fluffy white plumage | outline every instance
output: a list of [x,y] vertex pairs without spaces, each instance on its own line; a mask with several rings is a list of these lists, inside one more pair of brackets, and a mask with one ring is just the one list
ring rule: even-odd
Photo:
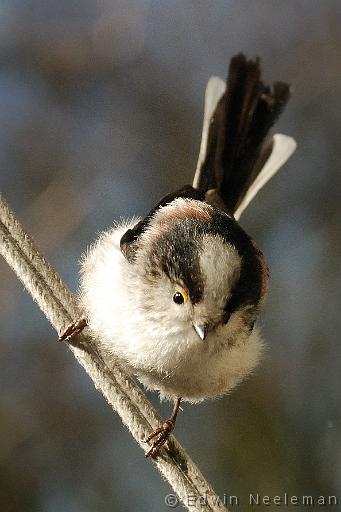
[[[240,258],[233,246],[228,247],[220,237],[207,235],[203,238],[200,265],[205,278],[205,290],[203,300],[194,307],[189,301],[180,307],[171,300],[177,287],[165,276],[152,285],[143,278],[143,271],[147,255],[139,251],[139,260],[133,265],[128,262],[120,250],[120,240],[124,232],[135,224],[135,220],[129,224],[122,224],[102,234],[98,241],[91,247],[82,262],[81,300],[94,336],[101,340],[109,356],[116,358],[148,388],[158,390],[162,398],[176,398],[180,396],[185,400],[195,402],[221,395],[229,391],[255,367],[261,355],[262,344],[257,327],[251,331],[244,326],[242,311],[235,311],[226,325],[220,324],[209,333],[205,341],[201,340],[194,330],[190,320],[195,320],[199,323],[208,319],[212,321],[222,313],[226,296],[230,293],[234,282],[239,278]],[[196,205],[197,201],[186,199],[178,199],[157,212],[142,240],[141,247],[148,246],[148,239],[162,228],[164,216],[177,209]]]

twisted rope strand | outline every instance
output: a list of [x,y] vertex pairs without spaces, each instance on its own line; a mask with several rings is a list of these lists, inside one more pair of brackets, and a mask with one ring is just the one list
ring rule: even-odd
[[[26,288],[57,332],[64,330],[69,323],[81,316],[77,300],[64,284],[59,276],[37,249],[33,241],[26,233],[0,195],[0,252]],[[145,452],[148,448],[144,440],[154,430],[164,423],[139,387],[134,382],[117,364],[108,367],[98,345],[88,336],[83,333],[78,336],[80,346],[68,346],[93,381],[96,388],[100,391],[128,428],[135,439]],[[197,512],[219,512],[227,510],[199,470],[175,438],[171,436],[165,448],[160,451],[155,463],[161,473],[168,481],[181,501],[189,510]]]

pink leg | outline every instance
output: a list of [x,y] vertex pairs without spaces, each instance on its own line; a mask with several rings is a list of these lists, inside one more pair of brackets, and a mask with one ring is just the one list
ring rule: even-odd
[[59,341],[68,341],[70,340],[78,334],[81,333],[83,329],[87,326],[87,320],[84,318],[80,318],[79,320],[69,324],[65,331],[59,335]]
[[156,440],[154,441],[152,446],[149,451],[145,455],[145,457],[150,457],[155,458],[161,448],[165,443],[171,433],[174,429],[177,415],[180,407],[181,397],[176,399],[172,413],[171,417],[159,428],[150,434],[146,440],[146,442],[150,442],[154,437],[158,436]]

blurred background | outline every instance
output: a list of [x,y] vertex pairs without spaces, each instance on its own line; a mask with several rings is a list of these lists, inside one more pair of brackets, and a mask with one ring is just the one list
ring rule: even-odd
[[[241,50],[251,57],[260,55],[266,81],[285,80],[293,85],[294,93],[277,129],[297,138],[298,152],[258,197],[242,218],[242,226],[251,234],[267,257],[272,275],[269,298],[261,319],[268,348],[264,360],[254,375],[226,398],[196,406],[185,405],[175,433],[220,495],[238,495],[245,510],[249,493],[336,495],[341,503],[341,355],[340,272],[341,244],[340,227],[341,95],[341,5],[340,1],[217,0],[213,1],[13,0],[0,2],[0,189],[31,235],[74,292],[78,287],[78,259],[97,234],[120,218],[145,214],[162,195],[191,181],[199,150],[205,85],[212,73],[225,77],[230,57]],[[6,264],[0,259],[0,512],[54,512],[161,511],[168,510],[163,501],[170,488],[160,477],[70,354]],[[150,393],[152,401],[166,418],[170,408]]]

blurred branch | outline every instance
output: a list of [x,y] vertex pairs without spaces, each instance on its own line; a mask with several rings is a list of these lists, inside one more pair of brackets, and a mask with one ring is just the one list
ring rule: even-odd
[[[64,330],[69,323],[81,316],[77,301],[54,270],[39,252],[32,241],[15,218],[14,215],[0,196],[0,231],[1,237],[0,252],[19,278],[57,332]],[[117,412],[135,439],[146,452],[148,447],[143,440],[153,431],[164,423],[144,394],[128,375],[117,365],[108,367],[100,349],[90,337],[82,334],[77,337],[77,346],[69,346],[72,352],[109,403]],[[161,450],[155,462],[162,475],[166,478],[182,502],[192,511],[212,512],[226,510],[209,484],[178,442],[171,436],[165,448]]]

